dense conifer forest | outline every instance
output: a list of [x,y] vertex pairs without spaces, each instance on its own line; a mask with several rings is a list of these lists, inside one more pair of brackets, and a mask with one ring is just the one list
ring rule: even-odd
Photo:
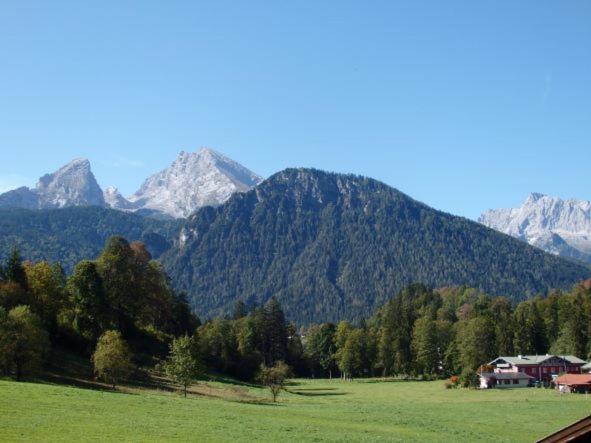
[[556,291],[515,304],[505,297],[492,297],[471,287],[451,287],[434,290],[420,283],[407,286],[367,318],[357,321],[295,326],[275,296],[264,305],[248,304],[241,300],[235,303],[232,314],[201,322],[189,307],[184,296],[171,289],[167,276],[142,243],[114,237],[107,241],[97,260],[81,260],[68,276],[58,263],[23,261],[16,249],[1,267],[0,277],[0,373],[20,379],[42,372],[45,363],[57,350],[92,360],[98,376],[115,385],[122,379],[138,377],[138,372],[160,367],[171,377],[181,383],[208,372],[228,375],[245,380],[254,380],[262,369],[287,367],[296,376],[335,377],[400,376],[432,379],[460,375],[468,383],[473,382],[474,371],[498,355],[557,353],[587,358],[591,350],[591,280],[578,283],[568,292]]
[[191,217],[181,231],[181,241],[163,255],[162,260],[176,287],[187,292],[192,303],[199,312],[216,315],[227,315],[237,300],[242,299],[249,304],[263,304],[274,296],[284,305],[288,316],[300,323],[347,320],[357,321],[367,317],[406,286],[418,282],[434,287],[469,285],[487,293],[520,301],[555,288],[570,288],[574,282],[591,277],[590,267],[561,259],[466,219],[437,211],[380,182],[362,177],[329,173],[306,169],[290,169],[277,174],[248,193],[236,195],[219,208],[204,208]]
[[0,210],[0,259],[7,258],[15,245],[26,260],[58,262],[69,275],[80,260],[97,258],[106,240],[114,234],[132,241],[141,241],[170,277],[170,285],[177,291],[186,293],[189,304],[202,318],[223,317],[231,314],[235,303],[242,299],[248,307],[265,305],[273,296],[281,303],[288,317],[299,324],[346,320],[357,322],[372,315],[377,309],[408,285],[418,282],[434,287],[466,285],[495,296],[506,296],[512,301],[522,301],[555,288],[565,289],[591,276],[591,268],[547,254],[520,241],[463,218],[437,211],[380,182],[366,178],[305,169],[290,169],[277,174],[249,192],[235,195],[222,206],[202,208],[187,220],[159,220],[99,207],[78,207],[37,211],[10,209]]
[[107,239],[117,234],[131,241],[142,241],[148,249],[153,257],[157,258],[171,246],[172,239],[178,231],[179,221],[159,220],[125,212],[93,206],[87,207],[71,207],[59,209],[31,210],[14,208],[0,209],[0,259],[8,258],[13,248],[17,247],[26,260],[59,262],[66,271],[70,272],[79,261],[85,259],[95,259],[99,254]]

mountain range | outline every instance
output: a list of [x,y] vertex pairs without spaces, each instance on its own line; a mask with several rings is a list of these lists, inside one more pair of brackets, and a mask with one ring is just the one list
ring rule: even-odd
[[591,201],[569,199],[565,200],[538,193],[531,193],[521,207],[517,208],[490,210],[482,214],[478,221],[487,226],[520,239],[551,253],[591,263]]
[[177,288],[187,292],[197,311],[221,315],[229,313],[237,300],[241,299],[250,305],[264,303],[273,295],[281,301],[290,317],[304,323],[343,319],[359,319],[365,317],[407,285],[419,282],[435,287],[468,285],[494,295],[505,295],[514,300],[521,300],[553,288],[565,288],[591,275],[588,267],[548,254],[523,242],[466,219],[435,210],[378,181],[362,177],[330,173],[308,169],[288,169],[271,177],[252,190],[232,197],[224,205],[200,209],[185,222],[171,248],[162,255],[161,260]]
[[[588,232],[589,202],[561,201],[536,194],[528,198],[527,209],[490,211],[478,223],[435,210],[390,187],[370,178],[305,169],[286,169],[263,181],[259,176],[210,148],[193,153],[181,152],[171,166],[148,178],[136,193],[126,199],[113,186],[102,191],[91,171],[89,160],[78,159],[41,178],[35,189],[21,188],[0,195],[0,258],[5,258],[16,245],[26,259],[60,261],[68,273],[80,259],[96,257],[108,237],[115,235],[144,242],[153,257],[162,263],[176,289],[187,293],[194,309],[205,317],[228,314],[237,300],[243,300],[249,305],[261,304],[275,295],[285,307],[288,317],[300,323],[359,319],[371,315],[376,308],[408,284],[419,282],[435,287],[464,285],[517,301],[554,288],[565,288],[591,276],[590,267],[546,253],[522,240],[581,261],[586,258],[586,237],[571,234]],[[556,248],[538,242],[546,231],[550,232]],[[497,232],[503,230],[519,239]]]
[[171,166],[147,178],[138,191],[128,198],[123,197],[116,188],[111,186],[102,191],[91,170],[90,163],[87,159],[76,159],[67,164],[54,173],[45,175],[39,179],[37,186],[33,189],[22,187],[0,195],[0,208],[50,209],[77,206],[100,206],[157,217],[172,218],[186,217],[201,207],[211,205],[215,206],[224,203],[233,193],[247,191],[261,182],[262,178],[246,168],[212,149],[205,148],[193,153],[181,152]]

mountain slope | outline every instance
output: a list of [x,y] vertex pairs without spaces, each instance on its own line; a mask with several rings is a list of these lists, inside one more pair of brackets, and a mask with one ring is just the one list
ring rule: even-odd
[[275,175],[249,192],[235,195],[223,206],[203,208],[187,220],[173,247],[161,259],[178,289],[187,291],[198,313],[210,315],[229,313],[236,300],[243,299],[250,303],[263,303],[274,295],[283,303],[289,317],[303,323],[344,319],[357,319],[367,316],[406,285],[417,281],[433,286],[470,285],[496,295],[507,295],[519,300],[552,287],[566,287],[591,275],[588,268],[547,254],[520,241],[494,231],[474,222],[434,210],[379,182],[365,178],[304,169],[289,169]]
[[171,245],[169,241],[178,231],[179,223],[175,221],[160,221],[114,210],[92,206],[86,207],[70,207],[62,209],[35,210],[17,209],[0,209],[0,259],[5,259],[13,247],[17,246],[25,259],[36,261],[41,260],[60,261],[68,273],[80,259],[92,259],[96,257],[109,237],[113,235],[122,235],[130,241],[139,240],[143,241],[153,256],[158,257]]
[[72,206],[85,206],[92,205],[101,206],[105,205],[103,194],[91,170],[89,161],[85,159],[75,159],[55,172],[41,177],[34,189],[23,187],[5,193],[0,195],[0,207],[16,207],[32,209],[62,208]]
[[520,239],[551,253],[584,261],[591,263],[591,202],[580,200],[566,200],[537,193],[532,193],[520,208],[490,210],[481,215],[479,222],[487,226]]
[[[236,162],[211,149],[206,148],[194,153],[181,152],[171,166],[148,178],[136,193],[128,199],[134,209],[159,213],[178,218],[186,217],[199,208],[205,206],[217,206],[228,200],[233,193],[246,191],[257,185],[263,179]],[[113,207],[120,209],[127,209],[114,204]]]

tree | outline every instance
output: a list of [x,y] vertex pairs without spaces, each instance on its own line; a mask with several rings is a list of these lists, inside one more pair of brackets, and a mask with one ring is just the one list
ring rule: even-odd
[[545,324],[540,315],[535,300],[531,300],[520,303],[514,311],[514,351],[519,354],[544,354],[547,350],[547,345]]
[[64,292],[65,280],[63,270],[59,264],[52,265],[45,261],[35,263],[27,262],[24,266],[31,303],[31,308],[43,321],[50,330],[54,330],[57,314],[65,306],[65,290]]
[[233,333],[233,326],[230,320],[215,318],[215,319],[201,326],[198,331],[198,338],[200,351],[204,358],[206,365],[210,368],[225,373],[234,373],[237,366],[237,359],[238,353],[235,335]]
[[267,342],[266,356],[265,360],[268,365],[273,365],[278,361],[285,361],[288,355],[288,334],[286,320],[281,306],[275,297],[272,297],[265,307],[265,324],[264,328],[266,336]]
[[416,371],[420,374],[430,376],[436,373],[438,360],[437,338],[437,330],[435,322],[427,316],[423,316],[416,321],[413,328],[411,347],[413,352]]
[[363,356],[365,343],[364,342],[365,338],[363,329],[354,329],[348,336],[338,360],[338,364],[340,369],[344,375],[344,378],[348,378],[352,379],[354,376],[361,375],[363,368],[364,359]]
[[0,281],[0,306],[8,310],[20,305],[30,305],[30,298],[28,293],[22,286],[17,283],[9,281]]
[[236,375],[242,379],[252,379],[255,375],[262,361],[262,356],[257,346],[257,342],[255,321],[252,316],[246,316],[234,321],[234,332],[236,340],[237,349],[240,359],[240,363],[237,368]]
[[335,351],[335,346],[334,339],[336,331],[336,326],[331,323],[326,323],[319,326],[315,326],[309,329],[306,335],[307,340],[306,347],[306,357],[311,361],[313,366],[318,366],[332,378],[332,372],[335,368],[335,361],[334,357]]
[[342,357],[348,337],[354,329],[350,323],[346,321],[342,321],[337,325],[334,337],[335,351],[334,358],[341,372],[341,376],[343,379],[347,377],[341,366],[341,361]]
[[274,403],[276,401],[280,391],[285,390],[285,386],[291,373],[290,367],[282,361],[278,361],[273,367],[268,367],[264,365],[261,366],[258,377],[258,381],[264,386],[268,387],[272,394]]
[[495,355],[495,343],[494,326],[489,318],[485,317],[474,317],[473,319],[461,321],[458,326],[458,330],[456,338],[458,353],[459,351],[459,360],[464,372],[473,371],[481,365],[491,360]]
[[199,357],[197,344],[194,338],[187,335],[173,340],[170,346],[170,354],[164,366],[165,371],[168,376],[177,383],[182,385],[184,389],[184,396],[187,397],[187,389],[193,380],[203,374],[203,366]]
[[30,311],[29,306],[17,306],[7,313],[4,309],[0,308],[0,370],[8,375],[14,374],[17,380],[21,380],[23,376],[39,369],[50,347],[47,331],[42,326],[40,319]]
[[83,260],[76,265],[72,275],[68,280],[67,285],[67,290],[69,297],[70,306],[73,316],[72,320],[74,329],[83,337],[87,340],[94,343],[100,335],[109,326],[109,307],[104,293],[102,280],[97,270],[96,263],[88,260]]
[[123,237],[112,237],[107,242],[97,261],[97,269],[102,279],[106,297],[115,315],[119,329],[126,333],[133,327],[134,319],[142,303],[143,298],[140,289],[144,284],[138,272],[138,261],[128,242]]
[[25,271],[23,266],[22,261],[19,250],[17,248],[13,248],[4,270],[4,274],[7,281],[16,283],[20,285],[23,289],[27,289],[27,280]]
[[237,320],[246,316],[247,312],[246,305],[243,300],[237,300],[234,306],[233,317],[231,317],[235,320]]
[[513,355],[513,321],[510,302],[506,297],[498,297],[491,302],[490,309],[495,327],[495,346],[498,355]]
[[120,332],[112,330],[108,330],[98,340],[97,346],[92,358],[94,365],[95,373],[106,382],[112,385],[114,391],[118,382],[131,374],[133,367],[131,359],[132,355],[127,344],[123,339]]

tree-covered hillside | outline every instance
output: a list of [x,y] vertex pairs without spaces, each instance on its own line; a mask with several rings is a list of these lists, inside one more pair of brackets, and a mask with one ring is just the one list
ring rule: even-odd
[[52,262],[60,262],[68,272],[82,259],[95,258],[104,246],[106,239],[118,234],[132,241],[139,240],[143,242],[154,257],[160,256],[170,245],[170,239],[178,230],[178,222],[156,220],[115,210],[89,206],[46,210],[0,209],[0,259],[6,258],[14,247],[18,248],[25,259],[35,261],[46,260]]
[[181,230],[180,241],[161,257],[177,289],[187,291],[199,315],[216,315],[229,313],[236,300],[243,299],[247,304],[264,303],[274,295],[285,306],[288,317],[303,323],[367,317],[405,286],[417,281],[433,287],[468,285],[494,295],[506,295],[517,301],[551,288],[564,288],[591,275],[589,268],[545,253],[522,242],[465,219],[437,211],[376,180],[305,169],[289,169],[275,175],[250,192],[236,195],[219,208],[203,208],[191,217]]

